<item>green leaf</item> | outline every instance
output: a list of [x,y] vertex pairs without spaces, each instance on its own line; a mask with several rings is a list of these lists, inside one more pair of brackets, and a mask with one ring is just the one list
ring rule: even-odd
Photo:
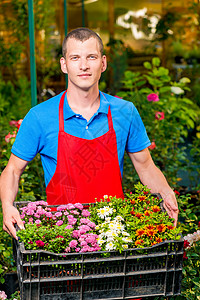
[[153,66],[159,67],[157,66],[159,66],[161,61],[160,60],[158,57],[154,57],[152,60],[152,62]]
[[145,68],[150,70],[151,68],[152,70],[152,66],[150,62],[144,62],[144,66]]

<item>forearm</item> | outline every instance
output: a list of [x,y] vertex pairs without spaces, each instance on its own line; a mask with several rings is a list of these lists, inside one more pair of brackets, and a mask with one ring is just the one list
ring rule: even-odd
[[142,183],[148,187],[151,191],[153,193],[160,193],[163,198],[164,198],[169,194],[173,194],[173,190],[172,189],[169,185],[165,177],[158,167],[156,167],[154,163],[147,165],[146,168],[139,171],[138,170],[138,174]]
[[175,195],[173,191],[167,182],[166,178],[165,177],[161,171],[156,167],[152,159],[148,150],[149,149],[145,149],[137,153],[129,153],[129,155],[138,174],[142,183],[148,187],[151,191],[151,193],[160,193],[164,201],[164,206],[168,213],[170,217],[174,218],[175,222],[173,223],[176,225],[178,217],[178,207]]
[[1,175],[0,180],[0,195],[3,211],[7,205],[8,206],[13,205],[13,203],[16,197],[18,190],[18,186],[20,177],[17,173],[16,175],[14,169],[10,166],[8,165],[4,170]]

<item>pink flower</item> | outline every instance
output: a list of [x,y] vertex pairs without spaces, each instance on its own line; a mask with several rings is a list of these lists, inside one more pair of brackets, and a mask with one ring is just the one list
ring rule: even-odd
[[2,300],[6,300],[7,298],[7,296],[4,291],[0,291],[0,299]]
[[56,212],[55,215],[57,217],[61,217],[62,216],[62,212]]
[[79,215],[79,212],[75,210],[71,210],[70,213],[75,215]]
[[59,235],[57,236],[55,237],[57,238],[65,238],[63,236]]
[[66,208],[70,210],[75,208],[73,204],[70,203],[66,205]]
[[64,228],[67,229],[72,229],[74,227],[72,225],[68,225]]
[[88,210],[84,209],[83,208],[82,215],[85,217],[89,217],[90,216],[90,212]]
[[80,203],[76,203],[75,202],[74,207],[79,209],[80,210],[84,209],[83,208],[83,205]]
[[155,149],[156,147],[156,145],[154,141],[153,141],[149,147],[147,147],[151,150]]
[[52,213],[51,212],[47,212],[45,213],[46,217],[51,218],[52,217]]
[[61,205],[57,207],[57,211],[62,211],[66,209],[67,209],[67,205]]
[[165,118],[164,113],[165,112],[156,112],[155,114],[155,118],[158,120],[163,120]]
[[63,251],[67,253],[70,252],[70,247],[65,247],[67,248]]
[[81,251],[80,250],[80,247],[78,247],[74,250],[77,252]]
[[148,101],[156,102],[159,101],[159,98],[157,94],[153,93],[152,93],[148,95],[147,98]]
[[72,235],[74,238],[78,238],[80,235],[79,231],[78,230],[74,230],[72,234]]
[[86,232],[91,230],[91,228],[89,226],[85,225],[81,225],[80,227],[79,225],[79,230],[80,234],[82,234],[86,233]]
[[40,247],[44,247],[45,243],[43,241],[39,240],[37,240],[36,243],[37,246]]
[[63,221],[61,220],[57,221],[56,224],[57,226],[61,226],[63,223]]
[[72,240],[71,242],[70,240],[69,247],[71,248],[75,248],[77,246],[78,242],[76,240]]
[[11,138],[15,138],[16,137],[16,133],[17,132],[13,131],[12,135],[9,131],[8,135],[5,136],[5,139],[6,143],[9,143],[11,139]]
[[35,222],[35,224],[40,224],[41,222],[40,218],[39,220],[38,218]]

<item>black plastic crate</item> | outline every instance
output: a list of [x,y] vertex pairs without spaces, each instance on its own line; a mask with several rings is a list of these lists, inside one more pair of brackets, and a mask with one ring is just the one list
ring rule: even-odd
[[[25,250],[23,243],[16,242],[16,259],[21,299],[24,300],[51,300],[80,300],[109,299],[132,299],[140,297],[155,296],[171,296],[180,294],[182,273],[183,241],[182,239],[178,241],[167,241],[148,248],[138,249],[130,249],[122,252],[121,254],[115,251],[86,253],[56,254],[50,252],[39,250]],[[109,256],[105,258],[105,253]]]
[[[89,253],[67,253],[60,254],[39,250],[25,250],[24,244],[14,240],[14,256],[16,261],[18,277],[20,289],[21,300],[102,300],[106,299],[115,300],[141,298],[155,296],[170,296],[179,295],[181,291],[182,268],[183,256],[183,246],[184,242],[182,238],[178,241],[166,241],[148,248],[137,248],[125,250],[120,253],[115,251],[101,251]],[[16,202],[15,206],[19,208],[27,204],[29,202]]]

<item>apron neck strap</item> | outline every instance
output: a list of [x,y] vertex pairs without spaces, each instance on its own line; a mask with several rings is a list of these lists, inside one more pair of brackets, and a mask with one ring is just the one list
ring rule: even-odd
[[59,106],[59,131],[64,131],[64,120],[63,113],[64,101],[67,90],[62,94]]

